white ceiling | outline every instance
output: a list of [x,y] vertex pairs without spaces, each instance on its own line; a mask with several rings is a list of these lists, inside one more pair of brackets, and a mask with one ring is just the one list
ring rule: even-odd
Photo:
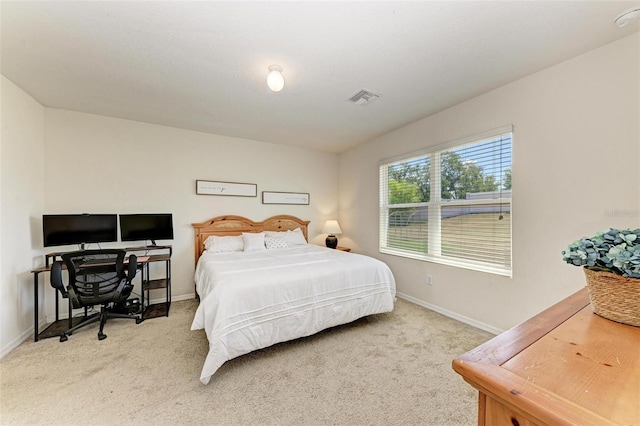
[[[621,29],[612,22],[618,14],[640,2],[636,1],[463,1],[251,2],[137,2],[1,2],[1,73],[45,106],[110,116],[217,134],[338,152],[639,30],[638,22]],[[273,94],[265,84],[270,64],[281,65],[286,81],[285,90]],[[347,100],[363,88],[383,94],[377,102],[362,108]]]

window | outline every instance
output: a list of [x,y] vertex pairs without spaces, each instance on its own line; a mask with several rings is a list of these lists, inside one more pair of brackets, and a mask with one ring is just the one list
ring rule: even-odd
[[511,276],[511,196],[512,128],[510,126],[421,152],[382,162],[380,166],[380,252]]

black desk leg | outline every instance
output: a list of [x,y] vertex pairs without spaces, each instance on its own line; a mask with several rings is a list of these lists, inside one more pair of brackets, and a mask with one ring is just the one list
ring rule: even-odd
[[170,292],[171,287],[170,282],[171,284],[171,278],[170,261],[167,260],[165,263],[166,268],[165,272],[166,282],[166,295],[165,299],[166,315],[168,318],[169,314],[169,310],[171,301],[171,297]]
[[38,286],[39,288],[38,281],[38,272],[33,272],[34,276],[34,342],[38,342],[38,309],[39,303]]

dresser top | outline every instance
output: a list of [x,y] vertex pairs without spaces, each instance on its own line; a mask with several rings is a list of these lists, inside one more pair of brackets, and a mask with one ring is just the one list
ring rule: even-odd
[[526,412],[543,424],[585,424],[640,425],[640,328],[617,323],[593,314],[586,289],[577,293],[522,324],[502,334],[455,360],[453,366],[470,384],[512,409]]

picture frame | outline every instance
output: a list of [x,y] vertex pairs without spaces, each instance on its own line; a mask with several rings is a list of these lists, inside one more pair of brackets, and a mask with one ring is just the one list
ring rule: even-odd
[[262,194],[262,204],[277,204],[300,205],[310,205],[310,193],[285,192],[263,191]]
[[201,180],[196,180],[196,194],[201,195],[235,196],[250,197],[257,197],[257,184],[232,182]]

